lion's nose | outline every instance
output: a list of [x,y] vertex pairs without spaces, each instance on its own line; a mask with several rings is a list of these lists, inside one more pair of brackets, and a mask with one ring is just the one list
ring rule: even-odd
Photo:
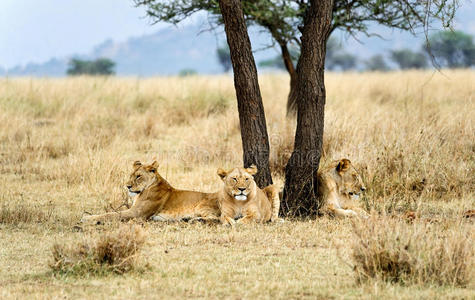
[[129,189],[133,188],[132,187],[132,185],[127,185],[126,187]]
[[367,189],[365,187],[361,187],[361,191],[365,191]]
[[238,190],[242,192],[243,190],[244,192],[246,188],[238,188]]

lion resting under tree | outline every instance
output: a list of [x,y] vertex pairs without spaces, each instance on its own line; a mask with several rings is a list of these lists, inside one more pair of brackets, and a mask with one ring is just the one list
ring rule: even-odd
[[360,194],[366,190],[360,175],[354,167],[349,159],[344,158],[339,161],[335,161],[325,168],[318,171],[318,189],[322,205],[321,211],[332,216],[339,217],[368,217],[368,214],[362,209],[359,199]]
[[[238,223],[243,223],[277,221],[280,207],[279,190],[274,184],[261,189],[256,184],[253,177],[257,172],[255,165],[248,168],[235,168],[229,171],[218,169],[218,174],[223,181],[223,189],[216,193],[206,193],[174,189],[157,171],[158,163],[154,162],[150,165],[144,165],[137,160],[133,165],[133,171],[127,183],[128,192],[134,200],[132,206],[127,210],[96,215],[83,216],[80,222],[95,223],[111,220],[127,220],[135,218],[159,221],[176,221],[188,219],[220,220],[222,224],[231,225]],[[322,205],[322,212],[338,217],[367,217],[368,215],[360,206],[358,198],[365,188],[359,174],[348,159],[341,159],[318,172],[318,188]]]
[[236,218],[238,223],[265,222],[278,220],[279,208],[280,208],[279,189],[274,185],[270,185],[261,190],[257,185],[253,177],[257,172],[257,167],[253,165],[249,168],[235,168],[227,172],[222,169],[218,169],[218,174],[224,182],[223,188],[219,194],[218,201],[221,212],[220,222],[224,224],[234,225]]

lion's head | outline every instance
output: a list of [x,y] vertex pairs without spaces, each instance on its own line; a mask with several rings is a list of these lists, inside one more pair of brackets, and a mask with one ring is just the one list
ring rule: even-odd
[[360,175],[352,164],[350,160],[344,158],[337,162],[334,171],[334,177],[337,181],[340,193],[348,196],[357,198],[360,194],[362,192],[366,189],[364,185]]
[[130,196],[134,196],[142,192],[153,184],[157,182],[158,180],[157,172],[158,164],[155,160],[151,165],[143,165],[140,161],[136,161],[133,165],[133,170],[126,185],[128,189]]
[[217,174],[220,176],[224,183],[224,189],[226,193],[235,199],[239,201],[246,201],[250,197],[256,193],[257,186],[255,182],[253,177],[257,172],[257,167],[253,165],[248,168],[235,168],[228,172],[222,169],[218,169]]

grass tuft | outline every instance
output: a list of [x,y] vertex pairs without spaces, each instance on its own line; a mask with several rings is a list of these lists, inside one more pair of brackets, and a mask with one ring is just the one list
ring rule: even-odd
[[475,252],[473,227],[468,223],[453,224],[447,228],[447,224],[430,224],[423,222],[408,224],[399,220],[382,217],[354,223],[353,259],[355,275],[359,282],[373,278],[406,284],[441,285],[464,287],[474,279],[475,261]]
[[89,274],[94,275],[106,275],[112,273],[121,274],[135,270],[142,270],[143,267],[140,262],[138,255],[146,240],[146,235],[144,231],[140,226],[134,225],[123,225],[118,229],[111,232],[105,232],[98,236],[85,236],[81,242],[74,242],[66,244],[55,243],[52,250],[53,258],[53,263],[49,265],[55,274],[84,276]]

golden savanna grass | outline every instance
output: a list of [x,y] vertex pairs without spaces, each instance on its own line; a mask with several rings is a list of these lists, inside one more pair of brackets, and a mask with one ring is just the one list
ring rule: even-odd
[[[324,217],[314,220],[291,220],[281,224],[243,226],[231,229],[213,225],[180,223],[168,224],[145,222],[137,238],[145,243],[137,254],[129,231],[120,240],[120,223],[79,229],[75,225],[84,212],[96,213],[116,209],[126,201],[124,185],[133,161],[160,161],[159,171],[174,187],[209,192],[219,189],[222,183],[216,174],[217,167],[229,168],[243,164],[239,125],[232,78],[228,76],[194,76],[182,78],[169,77],[146,79],[120,78],[0,79],[0,235],[0,298],[183,298],[411,298],[471,298],[475,292],[473,251],[474,221],[461,220],[462,212],[475,208],[475,72],[459,70],[440,73],[427,72],[357,73],[326,73],[327,97],[323,165],[334,159],[347,157],[358,167],[369,190],[361,201],[379,217],[355,224],[349,220],[335,220]],[[262,75],[260,81],[271,144],[271,163],[275,182],[283,184],[283,167],[292,150],[294,121],[285,119],[285,105],[289,78],[284,75]],[[146,260],[150,271],[123,273],[99,259],[106,244],[121,258],[140,256]],[[399,218],[409,209],[420,217],[410,224]]]
[[141,227],[136,225],[130,226],[123,225],[117,230],[110,232],[106,232],[98,236],[88,235],[80,242],[75,241],[67,245],[60,243],[53,245],[53,261],[50,267],[57,274],[75,275],[79,276],[98,275],[103,275],[111,272],[121,274],[136,270],[139,263],[139,251],[143,246],[146,239],[145,234]]

